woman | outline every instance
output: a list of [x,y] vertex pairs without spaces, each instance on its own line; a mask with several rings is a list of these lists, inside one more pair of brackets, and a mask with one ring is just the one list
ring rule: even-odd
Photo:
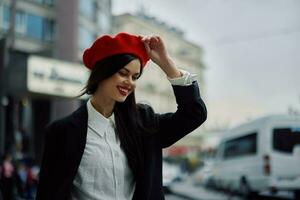
[[[91,98],[75,112],[68,116],[49,125],[46,130],[46,140],[44,154],[40,174],[40,179],[36,198],[44,200],[69,199],[78,199],[82,200],[95,199],[107,200],[114,199],[155,200],[164,199],[162,187],[162,148],[168,147],[199,126],[206,120],[206,108],[200,97],[197,82],[192,80],[191,74],[182,70],[178,70],[171,59],[161,38],[157,36],[142,37],[125,33],[119,33],[114,37],[106,35],[99,38],[84,52],[83,59],[85,66],[92,70],[83,94],[90,94]],[[144,67],[149,59],[156,63],[164,72],[172,84],[178,106],[176,113],[156,114],[149,105],[136,104],[134,93],[137,81],[141,75]]]

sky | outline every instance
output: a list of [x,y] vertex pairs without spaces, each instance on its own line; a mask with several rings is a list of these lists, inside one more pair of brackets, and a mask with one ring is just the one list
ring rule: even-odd
[[143,5],[147,14],[178,28],[184,30],[186,39],[202,47],[204,51],[203,59],[207,69],[205,74],[208,114],[208,121],[213,126],[235,126],[248,120],[267,115],[287,113],[289,106],[300,112],[300,58],[299,54],[300,50],[300,0],[294,0],[167,0],[153,0],[149,1],[137,0],[113,0],[113,14],[134,13]]

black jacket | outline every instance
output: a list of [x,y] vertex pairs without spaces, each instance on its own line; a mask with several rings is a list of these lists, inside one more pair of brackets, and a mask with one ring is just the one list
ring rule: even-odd
[[[197,82],[193,82],[192,86],[173,86],[173,88],[178,106],[176,113],[156,114],[151,107],[144,105],[140,107],[145,122],[155,125],[158,131],[146,137],[141,136],[144,150],[145,166],[143,174],[136,182],[136,186],[133,199],[136,200],[159,200],[164,199],[162,187],[162,149],[171,145],[198,127],[206,120],[207,114],[205,105],[200,96]],[[46,129],[45,147],[41,167],[39,183],[37,193],[37,200],[63,200],[70,199],[70,190],[85,148],[87,133],[87,123],[88,115],[86,105],[83,105],[72,114],[60,120],[51,123]]]

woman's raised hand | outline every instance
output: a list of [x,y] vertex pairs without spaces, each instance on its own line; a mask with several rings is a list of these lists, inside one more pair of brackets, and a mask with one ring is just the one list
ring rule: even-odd
[[160,36],[141,36],[141,39],[144,44],[145,48],[150,59],[155,63],[166,73],[168,77],[172,78],[181,76],[180,72],[177,69],[173,61],[170,57],[168,53],[165,45],[164,42]]

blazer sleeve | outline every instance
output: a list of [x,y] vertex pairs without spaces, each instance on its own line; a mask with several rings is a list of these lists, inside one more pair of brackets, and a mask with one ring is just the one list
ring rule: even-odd
[[60,129],[57,122],[55,122],[46,127],[45,132],[44,149],[42,161],[40,169],[38,187],[37,189],[36,200],[39,200],[56,199],[52,197],[54,197],[56,189],[57,181],[59,181],[58,175],[60,171],[58,161],[60,158],[59,145],[60,147],[60,139],[58,139],[59,134],[59,129]]
[[180,86],[174,85],[172,86],[174,91],[175,96],[177,105],[177,110],[175,113],[155,114],[156,121],[158,126],[158,132],[157,136],[162,148],[168,147],[176,142],[180,139],[200,126],[207,118],[207,110],[205,104],[201,98],[199,88],[196,80],[191,85],[187,86]]

